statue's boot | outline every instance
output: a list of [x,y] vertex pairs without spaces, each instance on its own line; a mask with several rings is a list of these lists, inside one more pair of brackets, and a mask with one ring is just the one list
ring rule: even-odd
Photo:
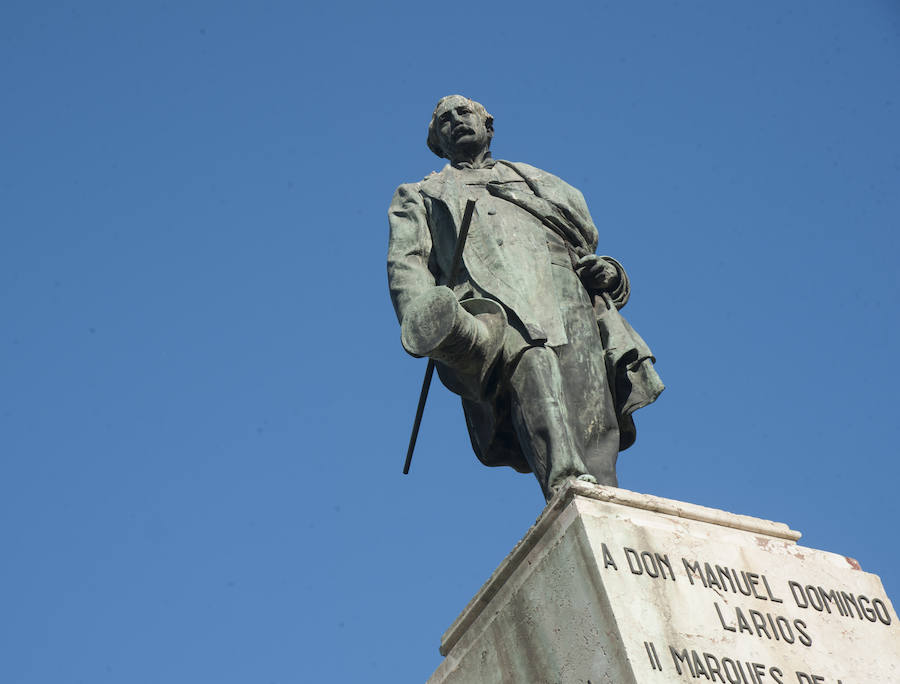
[[552,349],[544,347],[531,347],[523,353],[512,373],[510,380],[513,424],[525,456],[537,479],[547,500],[551,497],[556,489],[564,484],[567,479],[585,476],[591,477],[579,454],[579,450],[565,408],[565,402],[562,396],[563,386],[557,356]]

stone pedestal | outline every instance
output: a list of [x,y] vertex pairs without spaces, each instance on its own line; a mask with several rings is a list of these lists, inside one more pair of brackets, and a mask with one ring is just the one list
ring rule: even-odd
[[441,639],[441,653],[447,656],[428,683],[593,684],[658,684],[702,681],[730,684],[900,684],[900,629],[898,617],[877,576],[863,572],[852,558],[796,545],[800,534],[781,524],[623,490],[574,482],[557,494],[534,526],[508,556]]

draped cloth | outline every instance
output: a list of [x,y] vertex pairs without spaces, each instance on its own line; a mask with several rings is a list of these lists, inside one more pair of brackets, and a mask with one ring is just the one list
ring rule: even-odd
[[[655,401],[665,388],[654,367],[655,359],[648,345],[619,312],[630,296],[630,285],[626,272],[619,262],[611,257],[603,256],[604,260],[614,266],[619,276],[616,286],[611,292],[590,292],[603,345],[609,386],[612,395],[620,430],[620,450],[627,449],[636,440],[636,429],[632,416],[633,412]],[[488,184],[487,189],[491,194],[523,208],[565,241],[574,265],[578,258],[593,253],[594,248],[589,241],[595,230],[589,216],[562,203],[545,198],[541,193],[547,191],[545,183],[530,179],[527,170],[520,170],[519,165],[502,160],[498,162],[515,170],[529,187],[532,193],[523,193],[508,185]]]

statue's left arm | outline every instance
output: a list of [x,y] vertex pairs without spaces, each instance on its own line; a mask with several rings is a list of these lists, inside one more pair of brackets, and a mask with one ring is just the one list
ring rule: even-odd
[[[655,401],[664,387],[654,367],[655,358],[646,343],[618,311],[627,303],[630,295],[630,282],[626,271],[616,259],[608,256],[594,256],[608,272],[607,285],[597,291],[586,286],[594,304],[594,309],[606,354],[609,375],[608,380],[612,394],[620,431],[620,452],[632,445],[636,437],[636,428],[632,415],[634,411]],[[591,226],[585,230],[597,234],[585,202],[580,192],[571,187],[570,201],[573,205],[573,217],[583,216]],[[596,240],[592,246],[592,257],[597,245]]]
[[596,260],[602,263],[606,273],[603,286],[594,290],[586,284],[587,289],[593,295],[603,291],[616,309],[621,309],[627,302],[630,296],[630,282],[624,267],[614,258],[607,256],[595,256],[599,238],[599,233],[594,223],[582,193],[577,189],[560,179],[562,186],[561,193],[565,196],[568,218],[577,228],[587,242],[589,251],[588,258],[594,256]]

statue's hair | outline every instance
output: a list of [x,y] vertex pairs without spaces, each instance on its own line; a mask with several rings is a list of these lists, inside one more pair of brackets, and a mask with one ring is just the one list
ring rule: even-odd
[[447,156],[440,146],[436,123],[436,119],[437,113],[443,103],[448,99],[456,97],[461,98],[467,101],[475,112],[483,118],[486,129],[492,136],[493,132],[493,118],[487,111],[483,105],[478,102],[461,95],[450,95],[441,98],[436,105],[428,126],[427,144],[430,150],[439,157],[443,158],[447,158]]

